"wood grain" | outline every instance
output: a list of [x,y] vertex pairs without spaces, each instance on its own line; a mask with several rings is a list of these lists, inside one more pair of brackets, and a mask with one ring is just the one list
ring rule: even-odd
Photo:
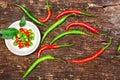
[[[43,56],[47,54],[53,55],[53,56],[65,59],[80,59],[91,55],[95,53],[98,49],[103,47],[109,41],[109,37],[112,37],[114,41],[113,43],[101,56],[94,60],[90,62],[84,64],[76,65],[77,64],[64,63],[57,61],[46,61],[37,66],[37,68],[24,80],[119,80],[120,78],[120,55],[116,55],[116,48],[120,41],[119,39],[120,37],[120,18],[119,20],[120,14],[120,1],[118,0],[49,0],[50,5],[52,9],[53,13],[52,17],[48,23],[45,24],[49,25],[49,26],[55,22],[53,20],[55,16],[56,15],[60,12],[67,9],[78,9],[85,12],[99,16],[98,18],[93,18],[82,16],[78,16],[78,15],[70,17],[61,25],[53,31],[50,34],[46,39],[44,44],[42,45],[47,45],[53,37],[54,37],[58,34],[64,31],[67,24],[73,21],[83,21],[88,23],[94,26],[102,33],[107,35],[103,36],[94,34],[87,30],[83,28],[75,28],[76,29],[80,29],[88,33],[93,35],[92,37],[88,37],[76,35],[67,36],[57,41],[56,44],[71,43],[75,44],[75,46],[62,49],[52,50],[47,50],[42,53],[42,57]],[[1,44],[0,51],[0,80],[22,80],[22,78],[21,77],[26,70],[37,57],[37,53],[39,48],[32,54],[28,56],[23,57],[17,56],[13,54],[9,51],[5,45],[4,40],[0,39],[0,46]],[[22,11],[17,7],[15,6],[16,2],[18,4],[24,5],[35,17],[39,16],[39,17],[43,18],[47,15],[45,5],[45,0],[0,0],[0,29],[6,28],[15,21],[20,20],[23,15],[24,15]],[[44,28],[38,25],[37,26],[43,35],[44,31],[48,28]],[[29,20],[28,17],[27,20]]]

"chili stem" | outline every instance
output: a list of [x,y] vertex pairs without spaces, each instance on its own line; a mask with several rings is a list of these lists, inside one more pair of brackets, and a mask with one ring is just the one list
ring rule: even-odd
[[90,17],[94,17],[95,18],[99,16],[95,16],[91,14],[88,14],[84,12],[80,12],[81,15],[84,15]]
[[106,50],[112,43],[112,38],[110,38],[110,40],[108,44],[104,47],[103,46],[102,50]]
[[73,46],[73,44],[65,44],[63,45],[58,45],[59,48],[70,47],[68,46]]
[[56,58],[54,59],[65,63],[67,62],[67,61],[60,58]]

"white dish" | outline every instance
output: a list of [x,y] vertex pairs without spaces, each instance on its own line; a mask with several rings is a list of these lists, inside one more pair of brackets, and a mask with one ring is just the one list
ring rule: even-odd
[[[13,44],[14,40],[10,39],[9,40],[5,40],[5,43],[7,47],[12,53],[16,55],[23,56],[28,55],[34,52],[38,47],[40,42],[41,36],[40,32],[36,25],[35,25],[31,22],[30,21],[26,21],[26,25],[22,28],[32,29],[32,30],[35,34],[35,39],[31,42],[33,42],[33,46],[29,47],[30,48],[25,48],[19,49],[18,46],[13,46]],[[8,27],[10,28],[14,28],[19,29],[20,28],[19,23],[21,21],[17,21],[13,23]]]

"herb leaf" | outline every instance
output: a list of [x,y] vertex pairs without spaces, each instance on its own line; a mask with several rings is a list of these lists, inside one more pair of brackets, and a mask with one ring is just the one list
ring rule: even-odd
[[19,24],[20,28],[21,27],[25,26],[26,22],[25,16],[24,15],[21,19],[20,23]]
[[8,28],[0,30],[0,38],[7,39],[13,39],[13,38],[19,31],[15,28]]

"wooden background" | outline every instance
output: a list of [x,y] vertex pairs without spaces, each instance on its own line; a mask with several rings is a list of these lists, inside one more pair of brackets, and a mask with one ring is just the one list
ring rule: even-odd
[[[56,44],[66,44],[71,43],[75,44],[75,46],[53,50],[47,50],[42,53],[42,56],[49,54],[56,57],[66,59],[66,60],[71,59],[80,59],[89,56],[93,54],[99,49],[106,45],[109,40],[110,37],[114,38],[113,39],[113,43],[101,56],[94,60],[90,62],[83,64],[77,64],[65,63],[58,61],[46,61],[42,63],[39,64],[25,80],[120,80],[120,55],[116,55],[116,50],[117,46],[120,42],[119,37],[120,39],[120,0],[49,0],[49,2],[53,12],[52,16],[48,23],[45,24],[49,25],[49,26],[55,22],[53,20],[55,16],[56,15],[60,12],[67,9],[76,9],[92,14],[99,16],[98,18],[85,17],[85,16],[78,15],[70,17],[61,25],[53,31],[50,34],[46,39],[44,44],[42,45],[47,45],[53,37],[54,37],[58,34],[64,31],[67,24],[74,21],[79,21],[79,22],[83,21],[88,23],[96,28],[101,32],[106,35],[105,36],[94,34],[87,30],[81,27],[77,28],[70,28],[73,29],[80,29],[84,31],[89,34],[93,34],[93,37],[88,37],[76,35],[72,35],[62,38],[55,43]],[[40,47],[32,54],[28,56],[21,57],[13,54],[8,50],[3,39],[0,39],[0,80],[22,80],[22,78],[21,77],[26,70],[37,57],[37,53]],[[0,0],[0,29],[2,29],[6,28],[15,21],[20,20],[23,15],[24,15],[22,11],[17,7],[14,5],[17,3],[22,5],[26,7],[35,17],[39,17],[44,18],[47,14],[47,13],[45,5],[45,0]],[[37,25],[42,35],[47,28],[42,27],[38,25]],[[27,20],[29,20],[28,17]]]

